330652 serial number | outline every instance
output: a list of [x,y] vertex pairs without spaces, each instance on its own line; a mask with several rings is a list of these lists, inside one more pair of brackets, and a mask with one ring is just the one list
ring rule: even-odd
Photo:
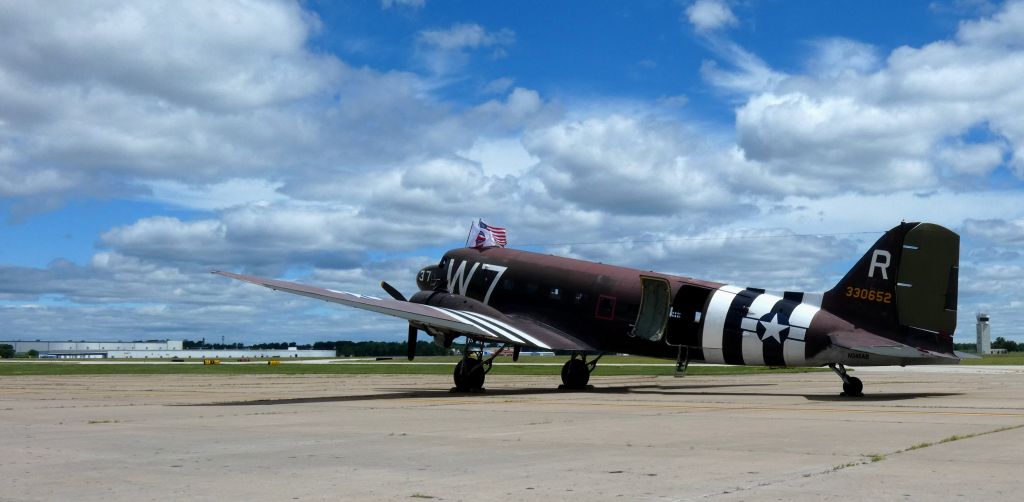
[[892,293],[870,289],[851,287],[847,287],[845,296],[857,299],[888,304],[892,302]]

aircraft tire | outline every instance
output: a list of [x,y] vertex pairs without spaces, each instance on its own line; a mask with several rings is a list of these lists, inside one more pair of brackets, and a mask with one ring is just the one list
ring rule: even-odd
[[855,377],[850,377],[848,383],[844,383],[843,386],[844,393],[846,396],[857,397],[862,396],[863,384],[859,378]]
[[590,373],[586,364],[583,360],[574,358],[566,362],[562,369],[561,375],[564,388],[572,389],[585,389],[589,381]]
[[456,389],[462,392],[468,392],[478,390],[483,387],[485,376],[480,360],[472,358],[464,358],[459,361],[455,367],[453,375]]

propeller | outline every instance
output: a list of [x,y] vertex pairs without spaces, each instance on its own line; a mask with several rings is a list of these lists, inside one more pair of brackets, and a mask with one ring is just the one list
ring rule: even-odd
[[414,359],[415,355],[417,340],[418,329],[411,324],[408,327],[407,356],[409,361],[412,361]]
[[[408,327],[407,346],[407,354],[408,360],[412,361],[415,357],[418,329],[410,323]],[[381,281],[381,287],[393,298],[398,301],[407,302],[407,298],[398,290],[385,281]]]
[[381,281],[381,287],[393,298],[399,301],[405,302],[409,300],[398,290],[385,281]]

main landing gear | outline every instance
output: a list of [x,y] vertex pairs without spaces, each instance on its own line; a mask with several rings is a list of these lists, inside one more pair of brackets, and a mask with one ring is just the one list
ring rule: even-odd
[[[455,386],[451,388],[451,392],[484,392],[483,387],[486,375],[492,369],[494,359],[508,347],[507,343],[485,359],[482,343],[478,349],[473,346],[473,341],[467,339],[462,358],[455,366],[453,376]],[[563,384],[558,387],[564,390],[579,390],[588,388],[589,378],[603,354],[598,355],[588,362],[586,355],[578,353],[573,353],[569,361],[564,364],[561,373]]]
[[830,363],[827,365],[843,379],[843,393],[840,395],[851,397],[862,397],[863,384],[859,378],[849,376],[843,364]]
[[570,359],[564,364],[561,373],[563,385],[559,385],[559,389],[568,390],[579,390],[587,388],[591,372],[595,369],[597,363],[603,354],[599,355],[588,363],[586,356],[578,353],[573,353]]
[[453,375],[455,385],[450,392],[482,392],[486,374],[490,371],[493,365],[493,360],[509,346],[503,346],[489,357],[484,360],[483,343],[479,350],[473,348],[471,340],[467,339],[466,345],[463,351],[463,358],[456,364]]

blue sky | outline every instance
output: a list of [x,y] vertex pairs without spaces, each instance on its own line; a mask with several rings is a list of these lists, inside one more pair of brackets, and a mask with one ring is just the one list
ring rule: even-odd
[[938,222],[963,235],[959,341],[973,338],[973,313],[990,312],[995,334],[1024,341],[1024,280],[1024,123],[1017,112],[1024,104],[1024,3],[971,0],[904,2],[665,1],[661,2],[275,1],[122,3],[110,2],[3,2],[0,14],[0,164],[0,336],[34,339],[230,338],[236,341],[356,339],[402,339],[403,323],[286,297],[208,275],[217,268],[290,278],[338,289],[375,294],[382,278],[411,293],[415,271],[461,241],[475,216],[509,228],[513,246],[772,289],[826,290],[856,261],[877,234],[905,219]]

